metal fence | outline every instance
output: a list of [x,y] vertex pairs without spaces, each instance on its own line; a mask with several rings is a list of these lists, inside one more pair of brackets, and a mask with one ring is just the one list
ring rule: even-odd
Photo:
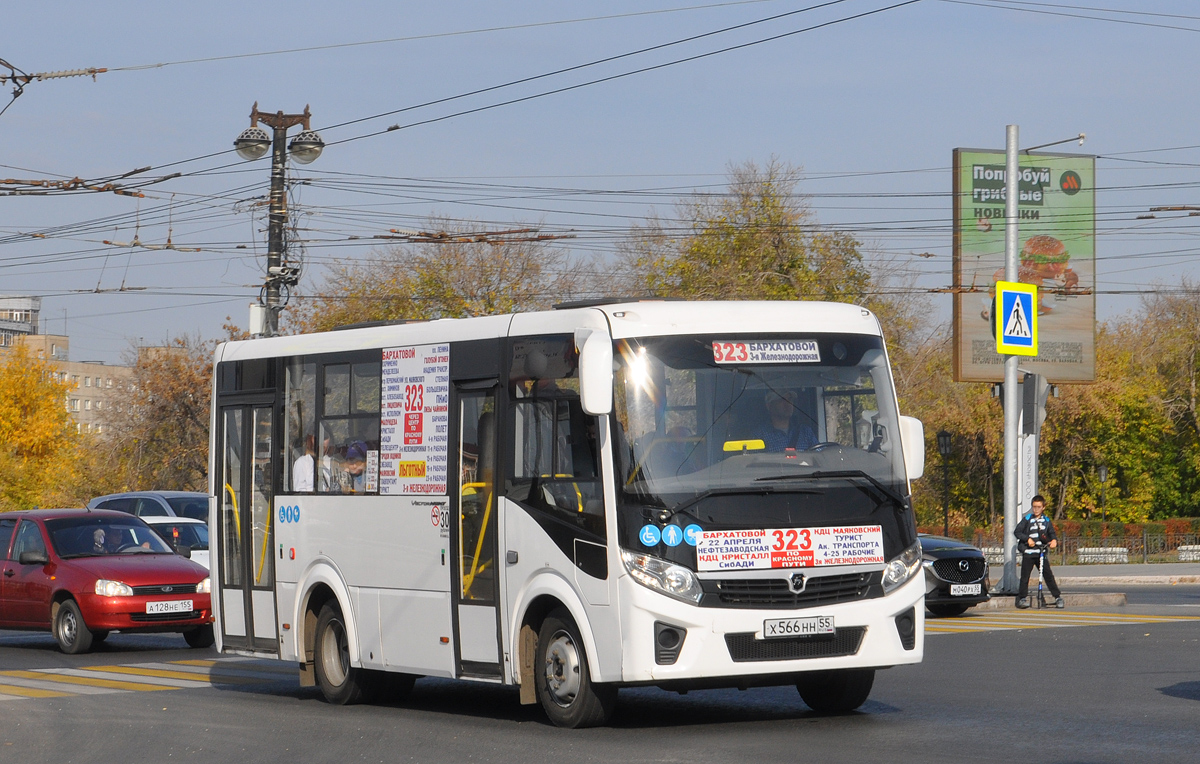
[[[1140,535],[1099,537],[1079,536],[1060,536],[1058,547],[1050,552],[1050,559],[1057,564],[1152,563],[1183,562],[1200,562],[1200,537],[1196,534],[1154,534],[1144,533]],[[1003,563],[1003,550],[996,539],[989,539],[977,533],[974,544],[984,551],[989,563],[994,565]]]

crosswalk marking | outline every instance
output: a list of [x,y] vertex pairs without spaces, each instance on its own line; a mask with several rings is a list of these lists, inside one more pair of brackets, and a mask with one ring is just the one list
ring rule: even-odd
[[85,695],[101,695],[131,692],[159,691],[229,685],[297,683],[297,672],[292,664],[270,664],[239,657],[213,660],[193,660],[116,665],[96,665],[77,668],[63,668],[0,671],[0,704],[10,701]]
[[32,698],[61,697],[70,695],[71,693],[54,690],[32,688],[17,685],[0,683],[0,699],[17,699]]
[[925,625],[926,634],[963,633],[998,630],[1013,630],[1086,626],[1133,624],[1146,624],[1200,620],[1192,616],[1161,616],[1120,613],[1072,612],[1053,610],[1034,611],[998,612],[952,618],[927,619]]
[[22,671],[8,671],[0,672],[1,676],[31,679],[41,679],[47,681],[57,682],[120,690],[162,690],[167,688],[151,684],[74,675],[72,669],[56,669],[54,670]]
[[153,681],[180,687],[201,686],[215,683],[232,684],[248,684],[262,681],[246,677],[212,677],[207,673],[176,671],[141,665],[143,666],[95,666],[87,667],[83,670],[99,674],[129,675],[139,677],[141,681]]

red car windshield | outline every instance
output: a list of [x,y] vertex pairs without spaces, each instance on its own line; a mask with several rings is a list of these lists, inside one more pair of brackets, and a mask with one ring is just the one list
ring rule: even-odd
[[173,554],[172,550],[145,524],[135,518],[96,517],[89,516],[49,520],[45,523],[55,550],[60,558],[133,554]]

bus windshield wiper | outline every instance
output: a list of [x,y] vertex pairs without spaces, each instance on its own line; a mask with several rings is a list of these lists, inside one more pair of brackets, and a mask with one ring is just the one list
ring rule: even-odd
[[838,470],[836,471],[816,471],[808,473],[787,474],[756,478],[756,481],[774,481],[803,480],[827,478],[836,478],[865,480],[886,497],[894,502],[898,508],[905,508],[907,504],[905,498],[871,475],[861,470]]

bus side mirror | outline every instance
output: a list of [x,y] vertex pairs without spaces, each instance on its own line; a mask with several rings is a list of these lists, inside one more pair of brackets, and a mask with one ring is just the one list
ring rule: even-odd
[[575,343],[579,353],[579,372],[581,405],[584,412],[590,416],[608,415],[612,411],[613,365],[612,342],[604,331],[589,329],[577,329],[575,333]]
[[919,478],[923,475],[925,462],[925,447],[923,425],[921,421],[913,417],[901,416],[899,421],[900,429],[900,442],[903,453],[906,472],[909,480],[914,480]]

